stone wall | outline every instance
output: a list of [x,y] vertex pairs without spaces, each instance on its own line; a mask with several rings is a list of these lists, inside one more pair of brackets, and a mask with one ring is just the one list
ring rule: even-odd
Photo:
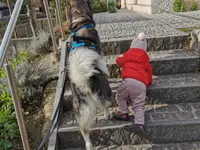
[[167,12],[171,12],[172,10],[172,6],[173,0],[152,0],[151,4],[152,8],[152,12],[153,14],[158,13]]
[[[24,22],[26,23],[17,24],[16,29],[15,27],[15,31],[17,31],[17,37],[19,38],[23,38],[32,37],[32,30],[31,30],[29,22]],[[37,22],[36,21],[39,30],[43,30],[47,32],[49,32],[49,27],[48,22],[46,18],[42,19],[38,19]],[[5,35],[5,30],[1,30],[0,33],[0,39],[3,39],[4,33]],[[53,25],[55,28],[56,24],[56,19],[54,18],[52,18]],[[5,28],[6,30],[6,27]]]
[[[154,14],[166,12],[172,12],[173,10],[173,0],[121,0],[122,6],[122,8],[126,8],[138,12],[150,14]],[[191,10],[192,2],[195,0],[184,0],[185,6],[185,11],[189,11]],[[196,9],[200,10],[200,0],[196,0],[197,2],[198,8]],[[146,11],[147,8],[150,11]],[[133,9],[130,9],[131,8]]]
[[[193,0],[184,0],[185,4],[185,9],[186,11],[190,11],[191,9],[192,4]],[[200,0],[196,0],[198,5],[198,10],[200,10]]]
[[[173,11],[173,0],[151,0],[152,2],[152,11],[153,13],[157,13],[168,12]],[[190,11],[191,9],[192,4],[193,0],[184,0],[185,7],[185,11]],[[200,10],[200,0],[197,0],[197,1],[198,8],[196,9]]]

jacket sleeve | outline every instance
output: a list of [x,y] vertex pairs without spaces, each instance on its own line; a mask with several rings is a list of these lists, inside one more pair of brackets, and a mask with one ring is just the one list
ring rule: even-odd
[[152,84],[152,68],[150,64],[148,64],[147,71],[149,83],[149,85]]
[[116,63],[119,67],[123,67],[125,59],[124,60],[124,56],[120,57],[117,57],[116,59]]

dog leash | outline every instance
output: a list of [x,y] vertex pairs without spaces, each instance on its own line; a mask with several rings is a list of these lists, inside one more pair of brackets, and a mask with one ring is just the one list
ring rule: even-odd
[[[50,125],[47,131],[46,132],[45,136],[44,136],[42,141],[38,147],[39,148],[33,149],[36,150],[41,150],[49,139],[52,134],[53,133],[55,129],[58,124],[58,122],[60,114],[60,109],[59,109],[61,105],[61,98],[62,100],[64,95],[65,89],[65,87],[68,79],[67,70],[65,67],[64,70],[60,71],[63,72],[61,73],[66,72],[66,75],[64,80],[64,84],[62,89],[61,96],[59,100],[58,105],[56,107],[55,114],[54,112],[53,117]],[[70,38],[69,37],[67,41],[69,41],[65,44],[67,44],[67,48],[68,50]],[[57,117],[57,121],[56,119]],[[67,54],[68,56],[68,53]]]

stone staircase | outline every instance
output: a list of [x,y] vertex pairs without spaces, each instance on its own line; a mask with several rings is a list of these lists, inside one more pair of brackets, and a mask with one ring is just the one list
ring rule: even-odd
[[[127,8],[125,9],[131,10],[135,12],[147,14],[152,15],[150,14],[155,14],[165,12],[171,12],[172,10],[173,1],[171,0],[122,0],[122,8]],[[191,5],[190,3],[189,5]]]
[[139,13],[152,14],[152,8],[151,6],[152,0],[126,0],[126,8],[129,10],[131,10]]
[[[102,112],[99,112],[97,121],[92,128],[90,135],[92,142],[96,149],[101,150],[107,150],[111,149],[120,150],[141,150],[145,149],[162,150],[164,149],[169,150],[185,150],[196,150],[200,149],[200,122],[200,74],[198,73],[199,67],[199,54],[193,51],[183,50],[183,46],[188,36],[186,33],[182,35],[161,37],[154,37],[148,38],[148,53],[150,57],[154,75],[158,76],[154,80],[152,85],[148,88],[146,104],[146,113],[145,117],[148,130],[152,137],[150,141],[137,136],[133,133],[132,124],[133,120],[129,122],[110,120],[104,120]],[[76,121],[72,116],[70,111],[72,98],[71,92],[67,86],[63,102],[63,113],[60,124],[58,127],[58,133],[55,139],[58,150],[84,150],[84,141],[79,131],[78,125]],[[109,80],[113,95],[113,104],[109,111],[113,112],[117,110],[117,105],[114,99],[114,96],[118,86],[121,82],[120,75],[120,68],[115,65],[115,58],[120,54],[127,50],[131,40],[119,38],[121,39],[112,39],[102,40],[102,54],[109,68],[111,76]],[[130,112],[133,116],[134,114],[130,108]]]

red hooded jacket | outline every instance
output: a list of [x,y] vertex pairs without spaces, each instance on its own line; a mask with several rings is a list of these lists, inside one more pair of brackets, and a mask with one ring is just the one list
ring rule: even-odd
[[130,48],[127,52],[125,52],[123,56],[116,59],[116,62],[118,66],[122,67],[122,70],[121,75],[122,79],[128,78],[132,78],[138,80],[142,82],[147,86],[151,84],[152,82],[152,68],[149,62],[149,57],[145,50],[138,49],[134,48]]

